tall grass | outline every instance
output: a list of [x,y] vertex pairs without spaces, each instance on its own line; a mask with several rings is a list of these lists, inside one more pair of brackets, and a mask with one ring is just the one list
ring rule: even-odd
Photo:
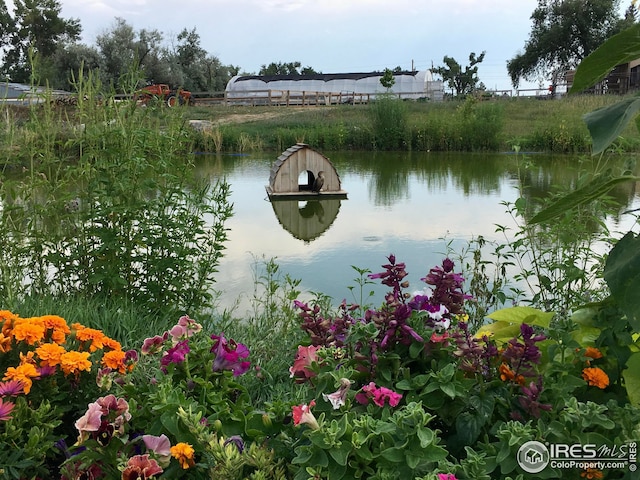
[[[71,111],[57,108],[49,99],[31,108],[29,118],[19,130],[16,140],[24,173],[18,178],[5,177],[0,189],[3,209],[0,213],[1,289],[3,303],[15,303],[29,296],[73,297],[77,295],[144,306],[150,312],[197,310],[208,307],[213,301],[211,287],[226,238],[224,223],[232,212],[228,201],[229,187],[222,179],[198,183],[191,164],[192,138],[181,111],[158,107],[141,108],[133,102],[119,103],[93,79],[80,75],[77,84],[78,106]],[[136,88],[137,78],[133,71],[129,79],[131,92]]]

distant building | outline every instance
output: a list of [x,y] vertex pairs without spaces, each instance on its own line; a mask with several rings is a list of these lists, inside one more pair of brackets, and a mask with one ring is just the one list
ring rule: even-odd
[[[26,104],[39,102],[44,96],[47,91],[46,87],[34,87],[24,84],[9,82],[2,82],[0,85],[0,101],[9,101],[15,103],[22,103]],[[50,93],[56,95],[64,95],[69,93],[59,90],[49,90]]]
[[[629,62],[618,65],[600,82],[587,91],[597,94],[606,94],[610,93],[623,95],[640,89],[640,58]],[[575,70],[570,70],[565,74],[565,78],[567,86],[567,90],[572,86],[575,74]]]
[[[247,76],[234,76],[228,83],[226,87],[226,97],[230,99],[269,95],[268,91],[292,92],[296,94],[304,92],[313,93],[320,92],[324,93],[341,94],[347,101],[354,96],[366,95],[370,99],[374,99],[376,95],[386,93],[387,89],[379,82],[384,72],[373,72],[369,73],[349,73],[294,75]],[[434,80],[430,70],[423,71],[406,71],[394,73],[395,82],[389,91],[402,98],[413,99],[428,99],[432,101],[442,101],[444,93],[444,88],[442,80]]]

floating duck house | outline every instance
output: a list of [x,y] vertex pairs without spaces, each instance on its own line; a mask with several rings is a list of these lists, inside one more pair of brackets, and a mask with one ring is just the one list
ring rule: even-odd
[[285,151],[277,158],[270,171],[269,183],[266,187],[267,192],[270,199],[308,199],[328,197],[346,198],[347,192],[342,190],[340,178],[335,168],[328,158],[303,143],[298,143]]

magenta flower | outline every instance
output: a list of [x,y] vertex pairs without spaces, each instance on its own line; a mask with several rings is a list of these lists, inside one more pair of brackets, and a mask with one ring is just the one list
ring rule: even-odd
[[143,355],[157,353],[161,351],[164,343],[168,338],[168,332],[166,332],[161,336],[157,335],[153,337],[146,338],[143,343],[141,350]]
[[334,409],[338,409],[345,404],[346,397],[351,385],[350,379],[344,378],[340,379],[340,388],[336,392],[329,394],[323,394],[324,401],[329,401],[332,405]]
[[169,333],[172,337],[174,342],[190,337],[194,334],[199,332],[202,330],[202,326],[186,315],[183,315],[179,320],[177,324],[169,330]]
[[457,479],[454,474],[446,473],[439,473],[438,475],[437,473],[438,479],[439,480],[457,480]]
[[163,434],[159,436],[149,435],[143,435],[142,438],[145,445],[148,450],[160,456],[170,456],[170,449],[171,445],[170,441],[166,435]]
[[384,407],[386,401],[392,407],[397,406],[402,398],[402,395],[391,390],[385,387],[377,387],[374,382],[370,382],[369,384],[363,387],[361,392],[356,395],[356,400],[362,404],[367,404],[371,398],[375,404],[380,407]]
[[317,373],[310,370],[310,368],[314,362],[318,362],[317,351],[322,347],[318,346],[298,346],[296,357],[293,364],[289,369],[291,378],[297,378],[303,381],[317,375]]
[[14,403],[9,401],[4,401],[1,397],[0,400],[0,421],[6,421],[12,418],[11,413],[15,406],[15,404]]
[[243,374],[250,368],[250,361],[244,361],[249,355],[249,350],[243,343],[237,343],[233,340],[227,340],[221,332],[220,336],[215,335],[211,335],[211,338],[214,342],[210,352],[215,353],[215,359],[211,370],[216,371],[231,370],[234,376],[238,376]]
[[302,424],[307,424],[310,428],[315,430],[320,428],[320,427],[315,417],[311,411],[311,407],[315,406],[315,401],[311,401],[309,405],[305,404],[301,405],[292,406],[292,411],[294,423],[295,426],[298,426]]
[[161,359],[161,368],[163,372],[167,373],[166,367],[171,363],[179,364],[184,362],[186,356],[190,351],[189,344],[188,346],[189,340],[185,339],[177,343],[172,347],[166,351]]
[[7,396],[16,396],[21,394],[25,391],[23,390],[24,386],[23,383],[17,380],[11,380],[4,382],[0,382],[0,397]]

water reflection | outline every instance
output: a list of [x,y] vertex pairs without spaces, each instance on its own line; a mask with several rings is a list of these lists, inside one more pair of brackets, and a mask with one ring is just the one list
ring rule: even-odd
[[[202,174],[215,178],[226,177],[231,185],[234,216],[228,223],[229,238],[218,276],[218,289],[224,292],[220,306],[230,305],[240,296],[253,294],[253,267],[256,257],[276,258],[283,273],[302,280],[301,288],[307,291],[324,293],[339,301],[343,299],[354,300],[348,287],[355,285],[352,265],[376,272],[391,252],[407,264],[411,288],[419,289],[424,286],[420,281],[432,266],[440,263],[448,246],[461,250],[468,240],[481,235],[488,240],[503,241],[504,237],[496,229],[496,225],[516,227],[502,202],[513,202],[522,195],[532,199],[544,196],[557,187],[576,185],[579,173],[576,157],[563,157],[467,154],[331,152],[328,156],[341,177],[343,188],[349,192],[349,200],[342,202],[337,199],[320,203],[289,201],[268,202],[265,191],[273,158],[268,155],[202,158],[198,166]],[[621,184],[612,193],[621,211],[638,202],[633,184]],[[375,288],[377,292],[383,293],[385,287]]]
[[279,222],[285,230],[289,232],[295,238],[308,243],[318,238],[326,232],[333,223],[337,216],[340,209],[341,199],[335,199],[309,200],[300,202],[296,200],[273,200],[272,203],[273,210]]

